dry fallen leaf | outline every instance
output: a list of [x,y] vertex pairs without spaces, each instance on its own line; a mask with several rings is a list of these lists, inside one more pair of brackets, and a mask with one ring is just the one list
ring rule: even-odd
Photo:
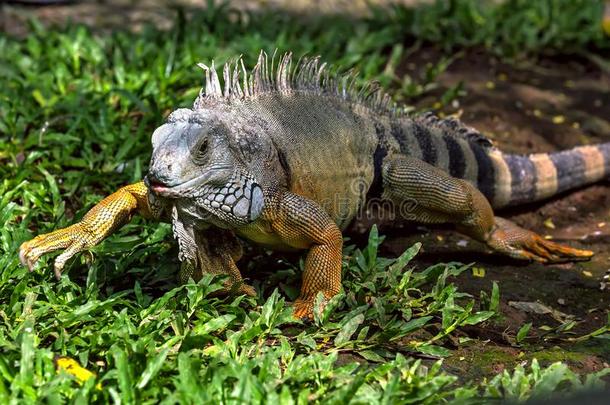
[[574,318],[574,315],[570,315],[538,302],[514,301],[509,301],[508,304],[512,307],[527,313],[544,314],[548,314],[556,320],[563,323],[566,320]]

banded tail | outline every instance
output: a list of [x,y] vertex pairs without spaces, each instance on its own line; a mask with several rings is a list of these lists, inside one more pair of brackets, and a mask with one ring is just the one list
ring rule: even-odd
[[493,191],[487,187],[478,187],[486,194],[494,207],[506,207],[529,203],[545,199],[565,191],[597,182],[610,176],[610,142],[597,145],[581,146],[559,152],[524,155],[505,154],[496,150],[490,150],[487,154],[490,160],[488,182],[493,180]]
[[610,143],[588,146],[581,146],[562,151],[550,153],[537,153],[526,155],[507,154],[493,147],[491,141],[479,132],[454,119],[449,118],[443,119],[427,113],[413,119],[393,122],[388,131],[385,142],[395,142],[400,152],[415,157],[444,170],[454,177],[465,179],[475,185],[488,199],[494,208],[500,208],[535,202],[548,198],[565,191],[591,184],[610,177]]

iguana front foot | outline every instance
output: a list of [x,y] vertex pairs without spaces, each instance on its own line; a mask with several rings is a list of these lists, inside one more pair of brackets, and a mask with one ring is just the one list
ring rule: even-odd
[[341,290],[342,248],[343,241],[341,232],[336,224],[325,210],[317,203],[305,197],[289,192],[285,192],[274,201],[266,206],[260,218],[254,223],[243,227],[238,230],[238,235],[248,238],[259,237],[262,232],[266,232],[265,240],[279,247],[298,249],[309,249],[305,261],[300,294],[293,306],[295,319],[313,319],[313,311],[315,298],[320,292],[328,300]]
[[214,228],[206,230],[196,230],[189,226],[185,227],[180,221],[173,220],[173,224],[180,251],[179,256],[182,262],[178,278],[181,283],[185,283],[191,278],[196,281],[200,280],[204,274],[228,275],[224,283],[224,288],[218,293],[223,294],[243,294],[254,297],[257,295],[255,289],[244,281],[236,263],[243,256],[243,247],[232,231]]
[[[308,298],[304,298],[298,297],[292,305],[293,307],[293,316],[297,319],[304,321],[311,321],[314,319],[314,315],[315,297]],[[331,297],[324,296],[322,303],[322,309],[325,307]]]
[[59,279],[65,263],[75,255],[96,245],[131,218],[136,211],[148,217],[154,216],[154,213],[148,202],[148,190],[142,181],[124,187],[104,199],[90,210],[80,222],[65,228],[57,230],[47,234],[40,235],[29,241],[25,242],[20,246],[19,257],[22,264],[32,271],[39,258],[43,255],[61,249],[66,249],[55,259],[54,266],[55,276]]
[[499,217],[495,217],[495,228],[488,238],[487,245],[495,251],[517,259],[522,259],[535,261],[543,263],[555,263],[579,260],[587,260],[593,255],[593,251],[577,249],[546,240],[539,235],[531,231],[524,229],[509,221]]
[[61,273],[66,262],[72,257],[78,253],[94,245],[95,241],[90,233],[84,230],[81,224],[79,223],[47,234],[40,235],[31,240],[25,242],[20,246],[19,257],[22,264],[27,267],[29,271],[33,271],[35,265],[42,255],[61,249],[66,249],[54,260],[54,271],[57,279],[61,279]]

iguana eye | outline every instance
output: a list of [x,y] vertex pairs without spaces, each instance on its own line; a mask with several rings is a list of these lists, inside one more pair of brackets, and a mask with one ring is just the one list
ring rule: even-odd
[[195,153],[195,160],[198,161],[202,161],[206,158],[208,150],[208,146],[209,144],[208,139],[204,139],[199,145]]

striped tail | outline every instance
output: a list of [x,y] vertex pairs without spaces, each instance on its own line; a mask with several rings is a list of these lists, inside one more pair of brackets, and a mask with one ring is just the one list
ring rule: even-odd
[[497,150],[490,150],[487,155],[490,160],[490,171],[486,182],[490,187],[483,187],[481,191],[489,198],[495,208],[514,206],[533,202],[545,199],[565,191],[600,181],[610,176],[610,142],[592,146],[581,146],[559,152],[524,155],[505,154]]

